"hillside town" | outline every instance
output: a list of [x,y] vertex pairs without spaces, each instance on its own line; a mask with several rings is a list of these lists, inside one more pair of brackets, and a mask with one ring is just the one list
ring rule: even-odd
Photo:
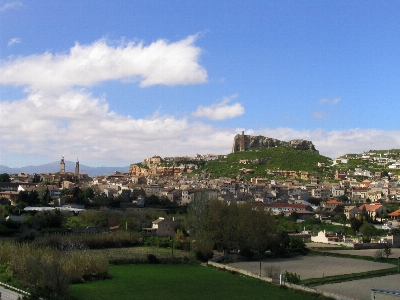
[[[162,158],[156,155],[146,159],[140,164],[131,165],[129,173],[118,173],[90,178],[87,174],[79,174],[79,161],[76,162],[75,172],[66,172],[64,158],[61,159],[59,172],[51,174],[10,174],[10,182],[0,182],[0,197],[8,200],[10,205],[15,205],[20,191],[26,192],[44,190],[48,191],[49,203],[55,206],[76,206],[80,208],[85,208],[83,204],[70,203],[66,197],[61,194],[63,190],[78,187],[83,190],[89,187],[110,201],[118,199],[121,207],[145,207],[147,198],[154,196],[167,201],[172,205],[187,205],[197,197],[203,197],[225,201],[247,202],[276,214],[288,215],[295,211],[301,219],[316,217],[322,218],[331,216],[333,212],[344,212],[348,219],[360,213],[364,207],[375,217],[391,218],[395,220],[400,218],[400,212],[391,213],[385,207],[385,202],[400,201],[400,181],[397,175],[389,176],[382,176],[382,172],[371,172],[357,168],[353,170],[339,171],[334,172],[334,182],[322,181],[317,178],[308,178],[301,172],[286,171],[280,170],[275,173],[288,178],[272,179],[255,177],[248,181],[222,177],[218,178],[211,178],[203,174],[192,174],[198,165],[186,162],[217,160],[219,155],[208,155],[192,157],[170,157]],[[386,159],[381,161],[396,166],[400,164]],[[342,163],[347,159],[342,158],[334,161],[334,163]],[[301,178],[307,178],[310,182],[306,183]],[[365,155],[362,159],[369,159],[370,155]],[[88,205],[94,199],[88,199]],[[178,161],[186,161],[185,165]]]
[[[62,239],[56,247],[104,247],[103,242],[114,247],[146,245],[172,248],[172,260],[175,246],[186,255],[188,250],[193,249],[196,259],[221,267],[216,261],[236,255],[252,260],[255,255],[276,257],[308,254],[307,245],[326,245],[347,248],[356,251],[373,250],[375,259],[387,258],[400,249],[400,179],[396,170],[399,165],[396,152],[386,154],[370,152],[359,155],[349,155],[333,160],[331,164],[316,162],[318,168],[331,170],[331,174],[324,172],[321,178],[306,170],[265,169],[268,177],[253,176],[255,166],[265,166],[265,158],[238,158],[239,172],[235,177],[218,177],[207,171],[206,164],[226,160],[228,155],[198,154],[194,157],[162,157],[155,155],[131,166],[128,173],[116,172],[112,174],[91,177],[80,172],[80,161],[76,160],[73,172],[67,171],[65,157],[61,158],[58,172],[38,174],[0,174],[0,235],[28,243],[47,237],[49,243],[58,236]],[[245,136],[243,132],[234,139],[232,154],[254,150],[256,154],[260,146],[277,148],[283,155],[285,147],[318,153],[310,141],[294,140],[280,147],[280,141]],[[72,246],[63,236],[82,238],[86,235],[84,244],[80,241]],[[379,171],[372,171],[364,166],[383,164]],[[295,273],[284,273],[290,280],[301,281]],[[155,255],[148,255],[147,260],[151,263],[159,261]],[[231,231],[232,224],[243,229]],[[348,168],[353,160],[357,162],[356,167]],[[210,215],[201,214],[207,206]],[[276,275],[266,274],[270,280]],[[124,254],[123,260],[127,260],[128,255]],[[27,286],[32,279],[26,279]],[[201,221],[196,226],[196,218]]]

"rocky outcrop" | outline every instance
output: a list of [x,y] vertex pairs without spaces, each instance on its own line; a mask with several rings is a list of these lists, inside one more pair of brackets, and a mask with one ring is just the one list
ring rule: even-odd
[[307,140],[299,139],[290,140],[289,142],[283,141],[276,139],[262,136],[258,136],[244,135],[243,131],[242,134],[237,134],[234,138],[232,150],[233,154],[235,152],[244,151],[253,148],[260,147],[269,148],[281,146],[285,146],[294,148],[300,150],[310,150],[316,152],[314,153],[319,153],[315,148],[312,142]]

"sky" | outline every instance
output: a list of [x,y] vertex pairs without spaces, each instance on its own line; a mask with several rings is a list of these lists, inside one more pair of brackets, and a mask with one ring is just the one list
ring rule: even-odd
[[198,154],[229,154],[236,134],[260,135],[285,141],[303,139],[312,141],[320,154],[333,158],[349,153],[357,153],[377,149],[400,149],[400,1],[340,1],[251,0],[207,1],[136,1],[132,0],[10,1],[0,0],[0,165],[15,167],[45,164],[62,158],[74,161],[77,157],[82,164],[93,166],[126,166],[152,156],[194,156]]

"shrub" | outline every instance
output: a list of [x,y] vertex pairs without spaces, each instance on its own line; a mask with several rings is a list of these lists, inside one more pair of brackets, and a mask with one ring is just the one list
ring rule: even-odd
[[379,259],[383,258],[384,252],[382,249],[380,249],[376,251],[374,255],[375,258]]
[[147,258],[150,264],[159,264],[160,262],[160,260],[153,254],[149,254],[148,253]]
[[391,244],[390,246],[387,242],[384,247],[383,251],[387,259],[390,255],[392,255]]
[[290,282],[288,283],[299,284],[300,282],[300,275],[298,275],[295,273],[288,272],[286,271],[284,275],[285,277],[285,281]]
[[276,266],[268,266],[264,269],[267,277],[272,278],[279,278],[281,271],[280,267]]
[[152,237],[145,237],[144,241],[144,245],[149,246],[155,246],[159,247],[164,248],[172,247],[172,240],[169,238],[165,238],[154,236],[150,236]]
[[199,240],[201,241],[196,241],[195,245],[195,249],[196,259],[200,261],[205,262],[212,258],[213,256],[213,243],[209,241],[205,240]]

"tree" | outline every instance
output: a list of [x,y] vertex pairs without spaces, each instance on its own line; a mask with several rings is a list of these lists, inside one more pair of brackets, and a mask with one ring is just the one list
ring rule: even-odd
[[354,232],[358,232],[362,224],[362,221],[357,218],[353,217],[350,219],[350,223],[351,227],[354,231]]
[[40,202],[43,204],[41,205],[47,205],[50,201],[50,193],[46,184],[44,183],[40,183],[38,186],[38,190]]
[[0,174],[0,182],[11,182],[11,180],[9,174],[5,173],[1,173],[3,174]]
[[91,187],[87,187],[83,192],[85,198],[88,199],[93,199],[95,195],[94,191]]
[[343,213],[341,213],[339,217],[339,222],[344,225],[345,225],[345,224],[347,220],[347,218],[345,214]]
[[16,202],[19,207],[30,206],[34,206],[40,203],[39,197],[39,193],[35,190],[31,190],[33,191],[20,191],[18,194]]
[[376,235],[377,231],[377,229],[371,224],[365,221],[364,221],[360,228],[359,227],[359,232],[363,234],[363,239],[362,237],[363,243],[368,243],[370,242],[372,237]]
[[291,251],[298,252],[306,253],[310,250],[308,250],[304,241],[298,238],[290,238],[289,246]]
[[384,246],[384,247],[383,251],[386,256],[387,259],[391,254],[392,256],[392,252],[391,245],[390,246],[387,242]]
[[0,200],[0,204],[5,205],[9,205],[10,204],[10,200],[4,197],[1,197]]

